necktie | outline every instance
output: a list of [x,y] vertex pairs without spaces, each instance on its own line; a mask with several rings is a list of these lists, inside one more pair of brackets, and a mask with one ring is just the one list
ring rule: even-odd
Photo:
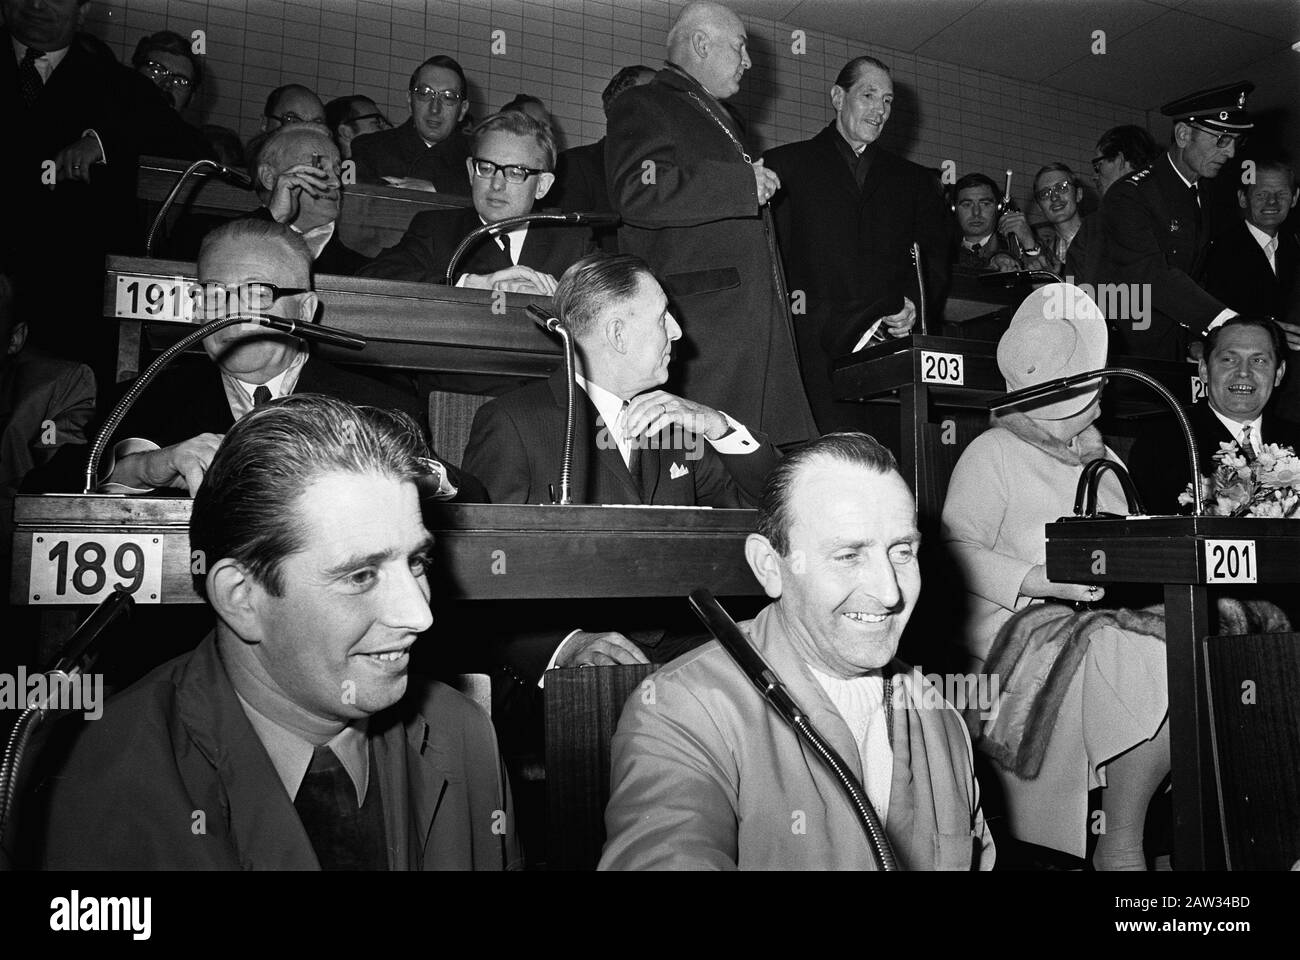
[[354,785],[338,757],[326,744],[315,748],[309,768],[294,800],[294,805],[323,870],[385,869],[386,863],[382,811],[372,805],[372,794],[378,786],[375,776],[371,776],[370,791],[364,808],[358,807]]
[[513,258],[511,252],[510,234],[502,234],[498,236],[498,240],[508,260],[513,264]]
[[36,61],[43,55],[42,51],[28,47],[19,65],[20,88],[25,104],[29,107],[33,106],[43,90],[44,82],[36,66]]
[[253,403],[254,409],[260,408],[272,399],[270,389],[264,385],[260,385],[255,388],[253,395]]
[[1191,200],[1195,213],[1195,222],[1198,227],[1202,224],[1202,211],[1199,198],[1198,185],[1194,183],[1188,188]]
[[1276,253],[1278,246],[1278,239],[1275,235],[1265,246],[1264,250],[1270,266],[1274,273],[1277,274]]
[[1252,439],[1252,427],[1248,424],[1243,427],[1241,434],[1239,446],[1242,454],[1247,463],[1252,463],[1256,460],[1256,455]]
[[[641,476],[642,442],[641,437],[633,437],[628,440],[629,448],[627,454],[623,457],[634,485],[638,491],[642,492]],[[619,414],[617,428],[621,434],[626,429],[627,423],[626,419],[629,406],[629,401],[624,400]]]

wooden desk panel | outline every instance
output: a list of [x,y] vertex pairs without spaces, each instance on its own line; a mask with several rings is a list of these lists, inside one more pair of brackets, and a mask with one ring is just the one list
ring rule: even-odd
[[[719,595],[757,595],[762,593],[743,557],[743,543],[756,524],[756,511],[641,507],[481,505],[427,503],[424,522],[436,538],[434,593],[444,598],[478,600],[683,596],[696,587],[707,587]],[[192,500],[183,498],[47,495],[16,498],[11,603],[28,605],[33,539],[36,535],[129,533],[163,540],[162,603],[200,603],[192,587],[188,522]]]

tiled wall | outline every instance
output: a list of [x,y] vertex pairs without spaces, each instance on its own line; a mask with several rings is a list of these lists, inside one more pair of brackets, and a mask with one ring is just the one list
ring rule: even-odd
[[[552,111],[565,146],[588,142],[604,133],[600,91],[619,66],[638,62],[661,66],[665,31],[683,3],[660,0],[319,0],[97,0],[88,7],[87,27],[127,61],[139,36],[164,28],[188,35],[197,28],[206,31],[208,82],[198,103],[204,121],[233,127],[246,138],[257,131],[265,95],[275,86],[296,80],[314,88],[324,100],[355,91],[374,97],[396,122],[406,117],[405,90],[411,69],[430,54],[449,53],[463,65],[471,81],[471,113],[482,118],[521,91],[540,96]],[[1148,122],[1143,112],[812,31],[806,32],[806,53],[793,53],[791,35],[800,25],[747,17],[754,65],[734,102],[750,122],[751,138],[759,149],[813,136],[830,118],[828,89],[840,67],[852,56],[869,52],[891,65],[897,93],[896,107],[882,142],[918,162],[936,167],[952,159],[959,174],[980,169],[1001,180],[1001,170],[1014,169],[1021,206],[1027,203],[1028,179],[1043,162],[1061,160],[1086,173],[1097,136],[1110,125]],[[493,53],[493,31],[503,30],[504,52]],[[917,16],[925,16],[925,0],[916,0]]]

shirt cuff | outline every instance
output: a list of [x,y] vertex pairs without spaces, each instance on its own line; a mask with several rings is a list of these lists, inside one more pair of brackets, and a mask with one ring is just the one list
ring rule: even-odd
[[141,488],[131,487],[121,483],[109,482],[118,460],[133,454],[150,452],[161,449],[158,444],[143,438],[127,438],[117,443],[108,453],[106,466],[101,461],[100,476],[96,478],[96,491],[102,493],[127,494],[141,494],[151,492],[154,488]]
[[1225,308],[1210,322],[1206,329],[1206,333],[1220,326],[1232,317],[1237,316],[1237,312],[1233,310]]
[[544,670],[542,676],[539,680],[537,686],[544,689],[545,683],[545,673],[556,668],[556,665],[562,651],[569,641],[576,635],[582,632],[582,628],[577,628],[568,634],[561,642],[553,653]]
[[706,439],[717,453],[727,455],[742,454],[750,454],[759,449],[759,445],[746,427],[733,419],[723,411],[719,411],[727,422],[729,431],[716,440],[709,439],[706,434]]
[[88,128],[82,132],[82,137],[89,135],[94,137],[101,151],[101,163],[108,164],[107,155],[102,140],[97,132],[92,128]]

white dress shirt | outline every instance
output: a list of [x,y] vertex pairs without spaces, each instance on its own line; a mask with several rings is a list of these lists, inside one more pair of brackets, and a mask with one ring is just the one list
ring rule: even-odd
[[1210,406],[1211,411],[1230,433],[1237,444],[1241,448],[1241,437],[1245,426],[1251,427],[1251,444],[1256,455],[1260,452],[1265,441],[1261,435],[1262,415],[1250,421],[1239,421],[1228,418]]
[[1276,253],[1278,242],[1276,235],[1271,236],[1247,220],[1246,226],[1250,234],[1262,248],[1272,270],[1276,274],[1277,270],[1276,261]]

